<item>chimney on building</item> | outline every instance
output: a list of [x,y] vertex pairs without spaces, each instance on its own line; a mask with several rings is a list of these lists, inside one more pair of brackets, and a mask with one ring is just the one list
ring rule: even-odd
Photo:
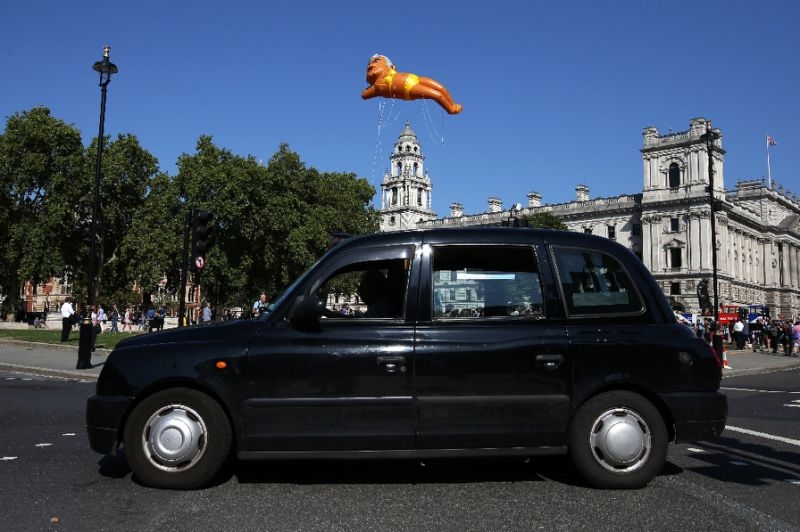
[[528,207],[531,208],[541,207],[542,194],[534,191],[527,194],[528,202]]
[[583,202],[589,200],[589,193],[590,193],[589,189],[586,185],[580,184],[575,187],[576,195],[576,201]]
[[463,216],[463,206],[459,203],[455,202],[450,204],[450,217],[455,218],[459,218]]
[[488,200],[488,207],[490,213],[496,213],[502,211],[502,200],[498,198],[494,197],[490,197]]

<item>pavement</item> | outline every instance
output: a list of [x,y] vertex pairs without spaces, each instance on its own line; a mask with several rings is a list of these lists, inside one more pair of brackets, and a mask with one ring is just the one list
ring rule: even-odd
[[[0,343],[0,371],[96,381],[110,350],[98,348],[91,357],[92,369],[76,370],[78,356],[76,347],[2,339]],[[729,368],[724,368],[723,377],[740,375],[766,373],[792,368],[800,367],[800,359],[796,356],[786,356],[765,351],[754,352],[751,348],[743,350],[730,350],[726,352]]]

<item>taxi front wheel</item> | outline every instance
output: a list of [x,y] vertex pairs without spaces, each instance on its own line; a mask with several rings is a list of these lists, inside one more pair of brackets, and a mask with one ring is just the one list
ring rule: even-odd
[[179,388],[156,393],[142,401],[133,411],[125,427],[124,441],[125,455],[134,475],[142,484],[153,487],[177,489],[194,489],[206,485],[221,471],[229,456],[232,443],[232,429],[226,415],[218,403],[207,395],[195,390]]

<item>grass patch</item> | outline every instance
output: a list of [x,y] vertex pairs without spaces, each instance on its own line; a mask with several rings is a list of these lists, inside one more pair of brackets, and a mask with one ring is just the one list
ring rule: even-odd
[[[74,346],[77,350],[79,342],[79,333],[76,331],[71,332],[68,341],[64,342],[60,342],[61,331],[53,329],[0,329],[0,338],[10,339],[23,341],[72,346]],[[105,332],[98,335],[96,342],[96,348],[113,349],[121,340],[130,337],[130,333],[111,333]]]

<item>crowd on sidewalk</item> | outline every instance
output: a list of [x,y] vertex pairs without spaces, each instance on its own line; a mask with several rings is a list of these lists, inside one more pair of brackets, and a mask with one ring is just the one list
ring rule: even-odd
[[771,319],[767,316],[760,316],[752,322],[748,322],[740,318],[727,326],[723,325],[718,329],[712,318],[708,317],[697,321],[694,325],[694,329],[697,336],[705,339],[711,344],[716,330],[722,336],[724,341],[730,348],[740,350],[750,349],[754,352],[768,352],[796,357],[800,356],[800,320],[794,321],[789,320]]

